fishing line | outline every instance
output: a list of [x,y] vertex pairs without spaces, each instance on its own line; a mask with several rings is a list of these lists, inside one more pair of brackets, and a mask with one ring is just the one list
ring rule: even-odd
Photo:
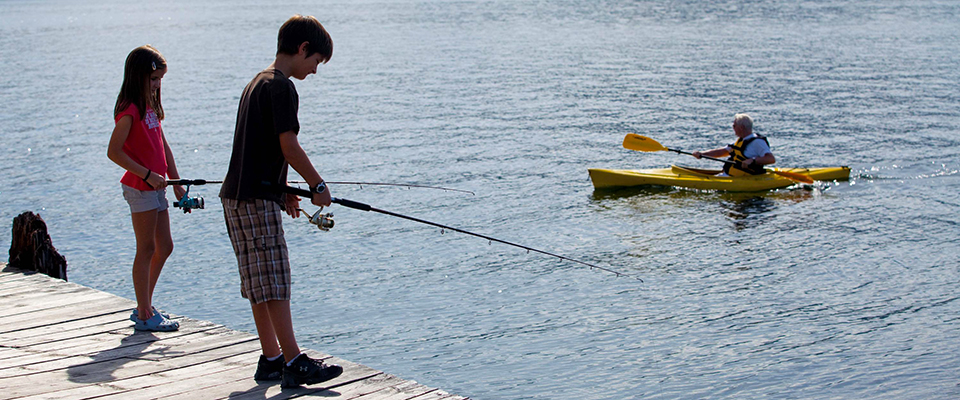
[[[449,226],[372,207],[367,204],[340,198],[331,198],[331,202],[340,205],[362,211],[370,211],[425,224],[441,228],[443,230],[449,230],[485,239],[491,242],[496,242],[524,249],[529,253],[531,251],[587,266],[591,268],[615,274],[617,276],[631,277],[643,282],[641,278],[625,274],[618,271],[553,253],[507,241]],[[264,181],[263,184],[285,193],[293,194],[305,197],[312,197],[313,193],[307,190],[283,185],[283,186]],[[329,225],[332,227],[332,218]],[[318,215],[320,211],[314,214],[314,216]]]

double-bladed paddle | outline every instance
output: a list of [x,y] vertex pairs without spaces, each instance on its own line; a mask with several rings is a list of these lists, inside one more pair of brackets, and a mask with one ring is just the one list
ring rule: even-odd
[[[667,148],[651,138],[632,133],[628,133],[624,139],[623,143],[623,147],[631,150],[647,152],[670,151],[680,154],[685,154],[692,155],[692,153],[674,149]],[[770,172],[797,182],[811,184],[815,181],[808,176],[800,174],[770,169],[765,169],[765,171]],[[732,161],[705,156],[700,157],[729,164],[736,164]]]

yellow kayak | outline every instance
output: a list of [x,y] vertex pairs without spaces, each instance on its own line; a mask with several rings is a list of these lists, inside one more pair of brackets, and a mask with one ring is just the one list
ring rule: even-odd
[[[765,174],[739,177],[717,177],[721,170],[701,169],[677,166],[661,169],[631,170],[588,169],[593,184],[596,189],[650,185],[673,186],[709,190],[738,191],[761,191],[791,186],[797,182],[771,172]],[[805,175],[813,179],[822,181],[845,180],[849,179],[850,167],[843,166],[826,168],[794,168],[776,169],[780,171]]]

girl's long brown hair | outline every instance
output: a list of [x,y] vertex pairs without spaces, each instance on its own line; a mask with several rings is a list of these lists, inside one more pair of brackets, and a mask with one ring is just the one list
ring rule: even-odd
[[160,90],[158,89],[155,95],[149,92],[149,83],[150,75],[156,70],[166,68],[166,61],[160,52],[150,45],[145,45],[132,50],[126,59],[124,70],[124,77],[114,110],[114,118],[131,104],[136,105],[142,121],[145,117],[147,108],[151,106],[160,121],[164,119]]

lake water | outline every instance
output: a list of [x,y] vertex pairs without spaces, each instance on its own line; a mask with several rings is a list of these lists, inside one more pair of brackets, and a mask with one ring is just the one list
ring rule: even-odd
[[[342,185],[332,187],[333,195],[575,258],[643,278],[643,283],[523,250],[391,217],[333,206],[337,227],[322,233],[303,219],[285,222],[296,284],[292,305],[300,344],[475,399],[790,398],[960,398],[960,171],[960,3],[948,1],[488,1],[294,1],[268,6],[256,1],[171,1],[147,5],[110,1],[2,1],[0,7],[0,218],[7,222],[26,209],[42,214],[56,246],[69,262],[69,280],[132,299],[134,236],[118,181],[122,171],[105,157],[125,55],[146,42],[161,50],[170,64],[163,83],[164,129],[184,178],[221,179],[227,168],[239,94],[250,79],[273,60],[277,29],[292,13],[316,14],[336,42],[332,61],[297,86],[300,94],[301,142],[326,180],[413,183],[472,190],[477,195],[431,190]],[[708,149],[732,142],[731,119],[738,111],[753,115],[757,132],[769,136],[780,167],[851,166],[851,180],[749,195],[662,188],[594,192],[586,168],[655,168],[675,163],[708,168],[716,164],[670,153],[637,153],[619,146],[626,132],[640,133],[680,150]],[[191,189],[206,198],[207,210],[170,214],[176,246],[158,285],[155,300],[162,309],[254,332],[248,304],[240,297],[236,267],[214,185]]]

